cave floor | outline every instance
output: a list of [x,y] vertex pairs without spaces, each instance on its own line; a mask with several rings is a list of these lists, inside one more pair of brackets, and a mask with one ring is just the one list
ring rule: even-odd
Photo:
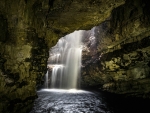
[[72,90],[60,90],[48,89],[45,89],[37,91],[38,97],[35,101],[34,104],[33,108],[30,113],[146,113],[150,112],[149,105],[150,105],[150,101],[145,99],[133,98],[128,98],[122,97],[115,95],[103,93],[92,91],[76,90],[78,91]]

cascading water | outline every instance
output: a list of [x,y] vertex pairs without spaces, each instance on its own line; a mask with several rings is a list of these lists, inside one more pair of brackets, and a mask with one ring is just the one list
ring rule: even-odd
[[62,78],[62,73],[59,72],[62,72],[63,66],[61,65],[56,65],[58,64],[54,65],[53,69],[52,67],[51,81],[51,88],[61,88]]
[[82,50],[81,45],[81,41],[83,32],[81,29],[80,31],[76,31],[66,36],[61,38],[58,42],[50,51],[50,56],[48,60],[48,69],[49,67],[52,71],[51,76],[51,88],[61,88],[72,89],[76,89],[79,85],[80,72],[81,64]]
[[45,76],[46,78],[45,83],[45,87],[48,88],[48,70]]

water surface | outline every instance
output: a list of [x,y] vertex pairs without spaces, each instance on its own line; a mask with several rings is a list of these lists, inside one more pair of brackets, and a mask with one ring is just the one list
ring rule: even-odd
[[37,91],[38,97],[35,101],[34,106],[31,112],[29,113],[150,113],[150,101],[148,100],[141,99],[137,98],[127,98],[116,95],[109,94],[92,91],[76,90],[72,89],[70,90],[66,90],[60,89],[62,90],[50,89],[45,89]]

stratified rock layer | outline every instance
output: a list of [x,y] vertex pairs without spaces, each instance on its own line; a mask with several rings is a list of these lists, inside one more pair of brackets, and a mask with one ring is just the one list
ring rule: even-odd
[[[91,62],[86,66],[82,69],[82,77],[83,81],[82,82],[83,86],[93,87],[94,86],[110,92],[129,95],[132,96],[142,97],[146,98],[150,98],[150,82],[149,84],[150,76],[150,21],[149,23],[150,18],[150,14],[148,13],[149,9],[148,8],[149,6],[146,1],[143,2],[139,0],[137,1],[126,1],[126,4],[117,8],[113,10],[111,17],[106,21],[99,25],[97,28],[100,33],[99,38],[98,36],[99,43],[97,47],[97,53],[98,57],[95,58],[96,63]],[[86,57],[85,60],[86,63]]]

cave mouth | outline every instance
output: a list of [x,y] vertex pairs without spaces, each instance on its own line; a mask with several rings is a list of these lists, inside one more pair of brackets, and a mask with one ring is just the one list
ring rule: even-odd
[[49,49],[49,57],[47,63],[47,72],[45,75],[45,82],[44,87],[48,89],[50,88],[63,89],[80,89],[80,82],[81,72],[81,68],[84,67],[84,64],[82,60],[83,52],[89,53],[88,52],[94,49],[96,49],[95,27],[91,28],[93,29],[87,31],[85,30],[81,30],[75,31],[59,39],[56,45]]

